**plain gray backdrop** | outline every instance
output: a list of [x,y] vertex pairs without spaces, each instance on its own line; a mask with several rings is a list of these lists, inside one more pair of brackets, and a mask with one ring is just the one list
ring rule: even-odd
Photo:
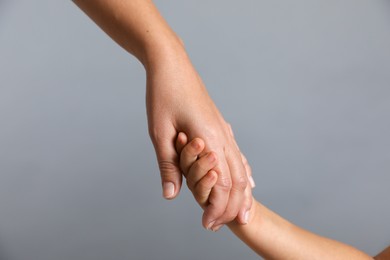
[[[201,211],[185,187],[176,200],[167,202],[161,196],[160,178],[154,152],[147,133],[145,106],[145,73],[140,63],[118,46],[70,1],[53,1],[1,0],[0,5],[0,260],[30,260],[217,259],[259,259],[226,229],[217,233],[207,232],[201,226]],[[238,143],[250,161],[257,186],[253,192],[256,198],[289,220],[309,230],[348,243],[373,255],[390,243],[390,83],[390,4],[387,0],[269,1],[256,0],[240,1],[191,1],[157,0],[157,5],[172,27],[182,38],[193,62],[227,121],[233,125]]]

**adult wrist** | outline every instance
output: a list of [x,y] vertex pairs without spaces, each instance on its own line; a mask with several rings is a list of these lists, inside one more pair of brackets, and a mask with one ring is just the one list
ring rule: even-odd
[[151,41],[146,44],[141,55],[138,58],[144,67],[147,72],[152,72],[159,69],[163,66],[169,65],[178,64],[184,65],[190,63],[190,61],[185,49],[183,42],[179,37],[174,34],[170,36],[160,37],[160,39]]

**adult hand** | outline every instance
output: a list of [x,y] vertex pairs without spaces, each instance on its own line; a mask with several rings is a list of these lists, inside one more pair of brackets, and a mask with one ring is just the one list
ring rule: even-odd
[[227,124],[209,96],[205,87],[186,54],[167,51],[163,51],[163,58],[154,59],[154,63],[145,67],[147,72],[147,89],[146,98],[149,132],[155,148],[161,175],[164,197],[168,199],[176,198],[181,187],[182,177],[178,161],[178,155],[175,149],[175,141],[179,132],[184,132],[190,140],[199,137],[204,140],[205,145],[204,154],[213,151],[217,154],[218,163],[214,170],[218,173],[218,180],[210,196],[210,205],[205,211],[203,218],[203,226],[217,230],[224,224],[230,222],[236,218],[241,223],[246,223],[247,214],[252,204],[251,194],[245,193],[249,184],[239,149],[231,132],[230,126]]

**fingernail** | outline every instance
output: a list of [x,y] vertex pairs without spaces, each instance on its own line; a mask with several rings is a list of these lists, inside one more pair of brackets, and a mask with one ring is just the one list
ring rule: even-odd
[[215,155],[212,153],[211,152],[208,156],[208,160],[211,162],[215,161]]
[[207,227],[207,230],[210,230],[213,225],[214,225],[215,221],[213,221],[209,223]]
[[164,182],[163,185],[163,197],[167,199],[172,198],[174,194],[174,188],[175,188],[173,183],[171,182]]
[[192,147],[196,149],[197,151],[199,149],[200,145],[198,141],[193,141],[192,143]]
[[245,212],[244,219],[245,224],[248,224],[249,220],[249,210]]
[[218,225],[217,226],[212,228],[211,230],[214,232],[216,232],[224,225],[222,224]]
[[249,176],[249,181],[252,188],[254,188],[256,185],[252,176]]

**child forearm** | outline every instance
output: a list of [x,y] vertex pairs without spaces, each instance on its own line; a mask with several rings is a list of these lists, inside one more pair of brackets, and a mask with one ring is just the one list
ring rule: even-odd
[[247,225],[239,225],[235,223],[229,224],[229,228],[245,243],[260,255],[267,259],[298,259],[302,260],[325,259],[343,259],[341,260],[352,259],[356,260],[363,259],[372,259],[371,257],[360,251],[352,247],[342,243],[313,234],[294,225],[276,214],[255,200],[252,207],[250,220]]

